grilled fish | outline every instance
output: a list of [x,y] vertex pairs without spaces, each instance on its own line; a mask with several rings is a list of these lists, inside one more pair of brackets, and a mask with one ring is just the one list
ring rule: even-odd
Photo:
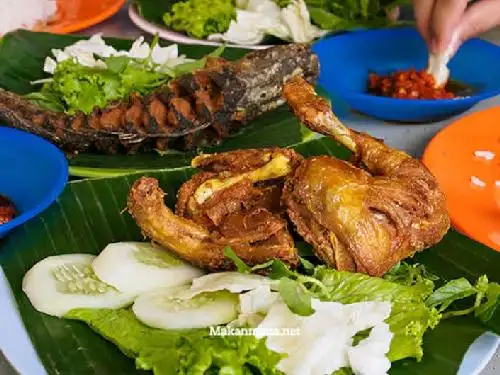
[[170,149],[189,150],[201,146],[215,143],[235,132],[252,119],[283,104],[282,87],[291,77],[299,76],[311,83],[315,82],[319,72],[319,62],[308,44],[290,44],[249,53],[239,61],[229,62],[219,58],[209,58],[204,69],[179,77],[146,96],[132,94],[128,99],[111,103],[107,108],[95,108],[89,116],[81,112],[72,115],[44,110],[20,96],[6,91],[0,91],[0,120],[6,121],[8,125],[43,137],[69,152],[78,152],[91,150],[111,154],[119,152],[134,153],[141,149]]

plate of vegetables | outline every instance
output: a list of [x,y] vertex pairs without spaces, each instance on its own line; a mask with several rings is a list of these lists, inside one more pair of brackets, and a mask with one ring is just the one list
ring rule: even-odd
[[178,43],[205,45],[217,45],[224,44],[255,49],[267,48],[271,45],[286,43],[305,43],[314,41],[331,32],[370,27],[384,27],[400,24],[395,19],[393,11],[402,1],[356,0],[352,1],[292,0],[192,0],[157,2],[149,0],[135,0],[129,9],[129,17],[140,29],[152,34],[158,34],[161,38]]

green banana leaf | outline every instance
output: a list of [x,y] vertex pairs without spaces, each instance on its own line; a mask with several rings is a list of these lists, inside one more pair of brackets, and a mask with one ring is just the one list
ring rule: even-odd
[[[51,54],[51,49],[60,49],[85,37],[32,32],[21,30],[5,35],[0,45],[0,87],[20,94],[25,94],[38,90],[30,82],[44,77],[43,66],[45,58]],[[174,152],[163,154],[153,152],[134,155],[109,155],[82,153],[70,159],[70,172],[73,176],[82,177],[99,177],[114,176],[137,171],[176,168],[188,165],[194,153],[186,153]],[[303,136],[300,124],[285,106],[266,114],[248,124],[242,131],[231,138],[224,141],[218,146],[206,148],[203,152],[211,152],[243,148],[273,146],[287,146],[303,141]],[[179,52],[191,58],[200,58],[212,51],[214,47],[179,45]],[[249,50],[233,48],[226,48],[222,56],[232,61],[241,57]],[[106,41],[118,49],[129,49],[133,41],[110,38]]]
[[[41,360],[50,374],[79,375],[139,374],[132,360],[123,355],[113,344],[107,342],[82,323],[54,318],[37,312],[31,306],[21,289],[22,278],[26,271],[37,262],[47,256],[68,253],[84,253],[97,254],[110,242],[143,239],[139,230],[128,214],[123,212],[130,186],[142,174],[131,174],[114,178],[89,179],[70,182],[57,202],[41,215],[17,230],[0,243],[0,263],[8,279],[24,323]],[[463,356],[470,344],[485,331],[492,330],[500,334],[500,314],[492,318],[488,327],[484,327],[472,318],[453,318],[442,322],[439,326],[424,337],[424,359],[419,363],[409,359],[394,363],[390,373],[394,375],[455,375]],[[418,255],[415,260],[422,263],[433,273],[444,279],[450,279],[464,276],[474,282],[481,274],[487,274],[492,281],[500,281],[500,254],[451,230],[440,244]],[[166,203],[173,208],[177,190],[181,183],[194,173],[193,169],[187,167],[173,170],[153,172],[147,174],[156,177],[167,194]],[[328,138],[310,140],[295,147],[304,155],[330,154],[342,158],[348,158],[351,154]]]

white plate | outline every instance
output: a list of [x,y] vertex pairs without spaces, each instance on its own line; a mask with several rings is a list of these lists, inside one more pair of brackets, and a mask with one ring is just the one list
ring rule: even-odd
[[[16,370],[23,375],[45,375],[46,373],[31,342],[18,312],[7,280],[6,279],[2,268],[0,268],[0,349]],[[490,333],[485,333],[476,340],[471,346],[467,352],[461,365],[457,375],[478,375],[486,366],[491,359],[500,344],[500,337]]]
[[[134,5],[130,5],[128,10],[129,16],[133,23],[139,28],[150,34],[158,34],[160,38],[177,43],[193,45],[218,46],[223,45],[224,43],[217,42],[194,38],[188,36],[182,33],[174,31],[151,22],[142,17]],[[272,45],[249,45],[225,44],[227,47],[242,48],[260,50],[272,47]]]

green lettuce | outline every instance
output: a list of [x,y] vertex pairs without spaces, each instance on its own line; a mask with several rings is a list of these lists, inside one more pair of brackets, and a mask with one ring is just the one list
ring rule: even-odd
[[172,7],[170,12],[164,13],[163,20],[166,25],[177,31],[185,32],[189,35],[196,38],[202,39],[212,34],[223,33],[228,30],[231,20],[236,19],[236,9],[232,0],[188,0],[175,3]]
[[[208,55],[200,59],[179,64],[170,68],[153,63],[151,56],[141,59],[124,56],[111,56],[103,59],[107,68],[93,67],[85,67],[72,59],[68,59],[58,64],[52,78],[46,80],[40,91],[26,95],[26,98],[46,109],[56,111],[65,111],[72,115],[79,110],[89,115],[95,107],[103,108],[112,101],[126,98],[134,92],[144,95],[149,93],[176,77],[204,67],[208,56],[220,56],[224,50],[221,46]],[[151,50],[157,42],[156,38],[152,43]]]
[[144,370],[152,370],[155,375],[176,375],[187,374],[191,375],[214,374],[251,375],[256,370],[263,375],[276,375],[282,373],[275,367],[283,356],[268,349],[264,340],[249,336],[220,336],[210,335],[209,329],[177,330],[168,330],[156,329],[145,326],[138,320],[130,309],[112,310],[108,309],[76,309],[69,312],[65,318],[83,321],[99,334],[119,347],[122,352],[136,361],[137,368]]
[[[312,22],[324,30],[338,31],[341,30],[349,30],[359,28],[371,28],[386,27],[404,24],[404,22],[391,20],[387,17],[387,12],[395,7],[403,5],[408,5],[412,2],[408,0],[305,0]],[[283,8],[290,4],[292,0],[274,0],[277,5]]]

